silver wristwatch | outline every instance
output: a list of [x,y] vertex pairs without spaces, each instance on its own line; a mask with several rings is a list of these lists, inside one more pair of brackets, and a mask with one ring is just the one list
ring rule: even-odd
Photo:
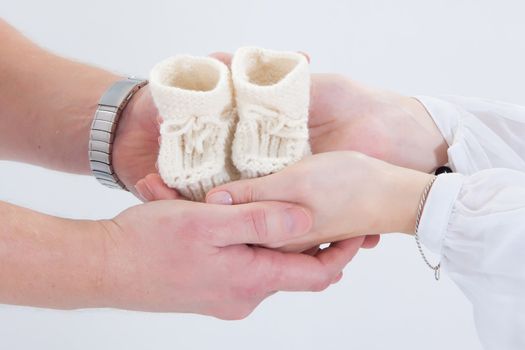
[[107,187],[126,190],[125,186],[119,179],[115,173],[112,162],[112,158],[113,142],[115,137],[115,133],[121,113],[132,96],[141,88],[147,84],[147,80],[133,78],[129,78],[115,83],[104,93],[100,100],[92,123],[89,142],[89,159],[92,173],[98,181]]

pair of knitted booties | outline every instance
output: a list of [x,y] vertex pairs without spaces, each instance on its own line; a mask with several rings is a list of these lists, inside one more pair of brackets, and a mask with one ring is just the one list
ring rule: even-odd
[[160,130],[161,138],[158,160],[158,170],[163,180],[169,187],[177,189],[186,198],[197,201],[204,201],[207,191],[216,186],[242,178],[253,178],[276,172],[310,154],[308,139],[308,117],[310,78],[308,63],[304,55],[293,52],[280,52],[245,46],[235,53],[230,70],[225,64],[213,58],[182,55],[166,59],[155,66],[150,73],[150,84],[152,96],[162,118]]

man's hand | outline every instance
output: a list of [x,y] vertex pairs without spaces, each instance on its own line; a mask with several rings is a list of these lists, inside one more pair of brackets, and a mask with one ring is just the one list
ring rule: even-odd
[[324,153],[308,157],[277,173],[259,178],[238,181],[218,186],[207,194],[207,202],[219,204],[229,203],[236,204],[260,201],[281,201],[298,204],[309,209],[312,214],[314,223],[308,235],[270,244],[265,246],[286,251],[299,251],[323,243],[338,241],[358,236],[392,232],[413,233],[416,213],[422,191],[431,179],[432,175],[396,166],[356,152],[344,151]]
[[107,307],[149,311],[201,313],[227,319],[238,319],[246,316],[264,299],[276,291],[319,291],[340,280],[342,268],[352,259],[362,243],[362,239],[341,243],[313,255],[284,253],[270,250],[252,245],[266,245],[304,235],[310,229],[312,222],[309,211],[296,205],[279,202],[262,202],[232,206],[222,206],[184,201],[171,200],[153,202],[129,208],[112,220],[95,221],[62,219],[0,202],[0,215],[3,219],[0,235],[0,280],[0,303],[64,309]]
[[[119,122],[114,143],[113,154],[113,164],[116,172],[119,178],[132,193],[138,195],[135,189],[135,184],[148,174],[157,173],[156,164],[159,148],[159,129],[160,117],[151,97],[149,88],[147,85],[135,94],[124,110]],[[174,199],[179,198],[177,191],[166,187],[159,176],[158,178],[150,179],[154,193],[150,194],[157,199]],[[151,196],[147,194],[142,197]]]
[[157,201],[130,208],[111,221],[103,222],[106,229],[107,274],[104,279],[107,290],[106,306],[137,310],[183,312],[211,315],[225,319],[237,319],[245,317],[264,299],[277,291],[321,291],[340,278],[341,271],[352,258],[362,244],[362,239],[339,243],[314,255],[283,253],[246,244],[266,245],[299,237],[311,229],[311,219],[308,211],[296,205],[277,202],[263,202],[232,206],[222,206],[184,201]]

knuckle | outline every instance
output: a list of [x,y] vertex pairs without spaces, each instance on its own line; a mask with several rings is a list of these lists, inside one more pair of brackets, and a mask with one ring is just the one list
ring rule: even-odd
[[241,190],[241,194],[240,192],[242,202],[245,203],[253,202],[255,199],[255,191],[253,187],[253,186],[246,184]]
[[254,278],[254,276],[259,276],[260,272],[256,269],[251,271],[250,277],[245,276],[241,279],[239,279],[235,285],[232,290],[232,295],[235,300],[247,302],[251,300],[257,299],[261,296],[266,294],[266,284],[264,283],[265,279],[263,278]]
[[270,292],[268,271],[267,266],[256,259],[245,265],[245,268],[242,273],[233,277],[232,275],[233,282],[230,290],[231,292],[230,299],[249,305],[255,300],[263,298]]

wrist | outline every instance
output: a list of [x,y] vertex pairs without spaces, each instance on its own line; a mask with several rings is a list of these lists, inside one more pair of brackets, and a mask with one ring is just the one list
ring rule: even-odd
[[[141,142],[144,131],[141,122],[149,116],[138,109],[141,104],[142,88],[148,81],[132,78],[118,80],[103,94],[95,113],[89,145],[89,157],[92,173],[103,185],[112,188],[128,188],[135,183],[130,183],[127,175],[141,170],[141,156],[145,154],[151,155]],[[123,154],[130,156],[127,160]]]
[[440,166],[445,165],[448,160],[447,150],[448,146],[446,141],[426,108],[415,98],[403,96],[399,102],[400,107],[405,111],[409,120],[407,125],[413,125],[413,130],[409,130],[408,137],[405,133],[402,143],[405,147],[402,149],[403,153],[408,154],[409,167],[421,171],[428,173],[433,171]]
[[423,193],[425,189],[435,176],[418,172],[414,172],[412,176],[407,176],[405,183],[404,193],[406,193],[406,202],[404,208],[402,208],[403,212],[398,215],[402,215],[404,226],[400,232],[405,233],[413,236],[415,233],[416,218],[418,213],[418,208],[420,204]]
[[77,139],[82,145],[80,152],[82,153],[79,157],[84,160],[83,163],[84,174],[89,175],[91,174],[91,168],[89,160],[89,147],[91,131],[92,126],[99,103],[101,98],[111,85],[124,78],[104,71],[101,71],[97,78],[92,80],[89,84],[90,88],[85,97],[86,101],[84,104],[86,110],[81,114],[85,115],[85,119],[83,122],[82,135]]
[[110,307],[124,309],[133,309],[143,301],[142,299],[140,279],[144,277],[144,271],[140,269],[144,266],[146,256],[138,256],[134,244],[133,239],[128,239],[134,234],[123,227],[123,223],[117,217],[109,220],[101,220],[96,222],[101,238],[102,256],[100,270],[99,286],[96,297],[97,302],[103,307]]
[[385,207],[390,208],[389,225],[384,232],[398,232],[413,235],[415,227],[417,213],[422,194],[425,188],[435,175],[428,174],[408,169],[402,169],[405,170],[395,175],[390,179],[388,201]]
[[83,280],[78,283],[83,286],[84,293],[77,293],[81,297],[77,302],[78,306],[72,306],[75,308],[97,308],[110,306],[112,292],[110,280],[111,278],[110,270],[111,252],[109,248],[108,240],[111,239],[107,230],[102,223],[102,221],[82,220],[73,220],[72,225],[80,238],[76,244],[71,248],[73,252],[77,250],[76,256],[78,257],[77,261],[73,262],[73,266],[78,266],[81,270],[78,275],[83,276]]
[[124,286],[129,285],[129,283],[122,283],[123,276],[126,276],[126,269],[129,270],[130,266],[124,263],[122,254],[125,249],[125,245],[121,242],[122,232],[121,228],[114,219],[105,219],[93,222],[99,240],[98,260],[100,263],[97,269],[99,272],[97,280],[98,284],[92,299],[101,307],[122,307],[122,303]]

